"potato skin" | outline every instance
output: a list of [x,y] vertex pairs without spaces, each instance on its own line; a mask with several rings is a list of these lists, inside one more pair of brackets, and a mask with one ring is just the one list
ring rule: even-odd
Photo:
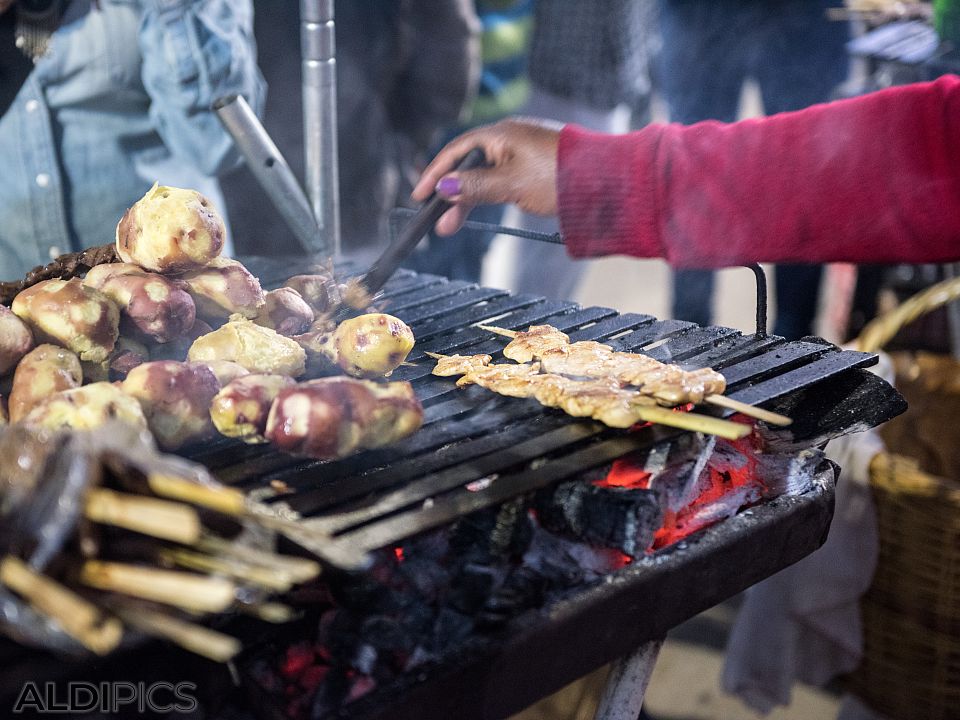
[[294,385],[295,381],[287,376],[260,374],[251,374],[238,378],[225,385],[214,398],[210,407],[210,414],[215,427],[225,436],[239,438],[250,444],[266,442],[264,435],[268,416],[272,403],[281,390]]
[[221,327],[195,340],[188,353],[188,359],[192,362],[206,362],[216,360],[227,360],[238,363],[252,373],[277,374],[298,377],[305,372],[306,352],[293,340],[286,338],[267,328],[262,327],[249,320],[235,318]]
[[14,374],[13,383],[9,398],[9,414],[12,422],[18,422],[28,415],[31,410],[55,393],[81,386],[83,376],[80,360],[75,354],[64,348],[50,344],[41,344],[25,356],[18,365]]
[[296,290],[301,297],[311,308],[318,315],[329,313],[336,309],[341,301],[339,291],[340,289],[335,279],[330,274],[306,274],[293,276],[284,282],[284,286]]
[[100,290],[114,301],[121,310],[121,330],[129,334],[149,342],[160,343],[168,342],[186,333],[194,324],[196,311],[194,301],[187,291],[162,275],[145,271],[130,263],[116,263],[92,268],[83,283]]
[[220,255],[224,246],[226,231],[222,218],[207,198],[194,190],[155,185],[126,212],[117,225],[116,234],[117,253],[125,263],[133,263],[149,271],[164,273],[182,271],[204,266]]
[[287,287],[282,287],[265,293],[265,303],[254,320],[259,325],[270,328],[285,336],[292,336],[306,332],[314,320],[314,312],[295,289]]
[[4,375],[15,367],[20,360],[34,347],[34,340],[30,328],[15,314],[7,306],[0,305],[0,375]]
[[26,425],[41,427],[54,430],[67,428],[86,430],[97,428],[113,420],[121,420],[140,430],[147,429],[147,423],[139,402],[111,382],[98,382],[56,393],[34,408],[22,421]]
[[281,450],[320,459],[344,457],[360,449],[379,447],[402,439],[420,427],[423,415],[422,407],[408,382],[383,384],[343,377],[332,377],[307,382],[282,390],[274,401],[267,421],[266,438]]
[[221,388],[238,378],[251,374],[247,369],[235,362],[222,360],[214,360],[202,363],[209,367],[216,377]]
[[130,371],[121,386],[123,391],[139,401],[149,428],[161,448],[172,450],[210,436],[214,430],[209,413],[210,403],[220,388],[217,380],[210,368],[200,363],[185,363],[174,361],[156,361],[139,365]]
[[382,313],[370,313],[346,320],[339,324],[333,334],[332,343],[337,364],[349,375],[368,378],[387,376],[406,359],[415,342],[412,330],[401,319]]
[[177,276],[181,284],[194,300],[198,317],[214,325],[219,325],[235,313],[247,318],[252,319],[258,316],[265,304],[265,297],[258,279],[253,275],[238,261],[221,257],[214,260],[207,266]]
[[37,342],[48,342],[63,346],[78,354],[82,361],[103,362],[113,350],[119,334],[119,310],[116,304],[106,295],[75,278],[67,281],[54,279],[41,282],[20,292],[14,299],[12,305],[12,311],[31,327]]

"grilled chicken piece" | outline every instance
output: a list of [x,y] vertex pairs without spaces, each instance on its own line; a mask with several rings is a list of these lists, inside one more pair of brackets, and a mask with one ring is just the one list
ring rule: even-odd
[[281,390],[294,385],[295,381],[284,375],[249,374],[238,378],[225,385],[213,399],[210,408],[210,415],[216,428],[225,436],[238,438],[250,444],[267,442],[264,434],[266,430],[267,420],[273,402]]
[[64,348],[49,344],[42,344],[26,355],[17,366],[9,399],[9,413],[11,422],[18,422],[29,414],[31,410],[55,393],[81,386],[83,377],[80,360],[75,354]]
[[219,256],[224,246],[226,232],[223,220],[208,199],[195,190],[155,185],[123,215],[116,229],[116,252],[125,263],[133,263],[149,271],[165,273],[183,271],[205,266]]
[[432,371],[433,376],[448,377],[466,374],[473,371],[489,365],[492,361],[492,356],[484,354],[480,355],[464,356],[458,354],[450,356],[439,356],[436,365]]
[[33,336],[28,326],[7,307],[0,304],[0,375],[3,375],[14,368],[17,364],[34,346]]
[[691,371],[684,370],[674,365],[666,364],[641,354],[616,352],[601,344],[589,342],[580,342],[547,350],[540,358],[544,371],[548,372],[581,377],[613,377],[621,383],[637,387],[666,405],[676,405],[690,402],[701,403],[707,394],[722,394],[726,387],[724,376],[709,368]]
[[520,363],[529,362],[540,357],[546,350],[569,343],[569,336],[549,325],[531,325],[527,331],[521,332],[505,347],[503,353],[505,357]]
[[102,362],[108,358],[114,347],[119,334],[119,309],[113,301],[101,292],[85,285],[77,278],[68,281],[58,280],[43,281],[24,290],[15,297],[12,306],[12,311],[30,327],[37,342],[48,342],[66,347],[78,355],[82,361]]
[[312,381],[281,390],[270,410],[266,430],[266,438],[281,450],[321,459],[344,457],[358,450],[379,447],[395,442],[416,431],[422,423],[423,410],[410,384],[405,382],[380,384],[340,376]]
[[489,365],[470,371],[457,381],[457,386],[461,387],[471,384],[476,384],[501,394],[513,397],[533,397],[534,379],[540,373],[540,363],[530,364],[509,364]]

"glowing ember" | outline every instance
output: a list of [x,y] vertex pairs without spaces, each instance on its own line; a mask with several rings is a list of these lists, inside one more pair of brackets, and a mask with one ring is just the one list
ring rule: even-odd
[[[718,441],[715,453],[698,480],[695,498],[680,511],[665,510],[663,524],[655,534],[651,551],[666,547],[734,514],[740,509],[760,501],[765,487],[757,472],[757,454],[759,450],[759,440],[754,434],[737,441]],[[618,487],[638,489],[649,489],[655,477],[642,467],[642,461],[629,456],[614,462],[608,474],[594,484],[606,487]]]

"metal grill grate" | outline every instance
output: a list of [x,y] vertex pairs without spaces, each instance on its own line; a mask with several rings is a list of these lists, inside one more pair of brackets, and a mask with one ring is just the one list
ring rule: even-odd
[[[629,434],[543,408],[534,401],[499,397],[479,388],[457,389],[453,379],[431,376],[432,362],[423,352],[499,355],[507,340],[472,326],[481,321],[512,329],[524,329],[531,324],[551,324],[568,333],[573,340],[602,340],[622,350],[643,352],[655,358],[693,368],[708,366],[722,370],[728,381],[728,396],[753,404],[765,404],[857,368],[875,364],[875,355],[844,351],[822,341],[787,342],[775,336],[745,335],[731,328],[701,326],[674,320],[661,321],[649,316],[559,302],[401,270],[384,289],[382,307],[410,324],[418,341],[409,359],[416,366],[399,368],[392,379],[411,381],[425,407],[424,427],[413,436],[389,448],[362,453],[343,460],[322,462],[291,457],[261,447],[222,442],[194,454],[224,481],[252,490],[278,480],[290,490],[276,497],[309,518],[308,525],[331,536],[330,541],[309,545],[330,563],[346,568],[362,567],[365,554],[473,512],[605,464],[628,453],[682,432],[655,425]],[[489,480],[479,489],[465,486],[483,478]]]

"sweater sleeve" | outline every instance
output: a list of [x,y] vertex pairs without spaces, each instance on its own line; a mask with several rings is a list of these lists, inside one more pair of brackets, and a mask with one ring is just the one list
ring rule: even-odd
[[614,254],[667,258],[674,266],[710,268],[752,262],[946,262],[960,259],[960,78],[949,76],[935,82],[905,86],[770,117],[729,124],[706,122],[690,126],[656,125],[622,136],[594,134],[576,126],[566,126],[560,136],[557,183],[561,225],[570,254],[578,258]]

